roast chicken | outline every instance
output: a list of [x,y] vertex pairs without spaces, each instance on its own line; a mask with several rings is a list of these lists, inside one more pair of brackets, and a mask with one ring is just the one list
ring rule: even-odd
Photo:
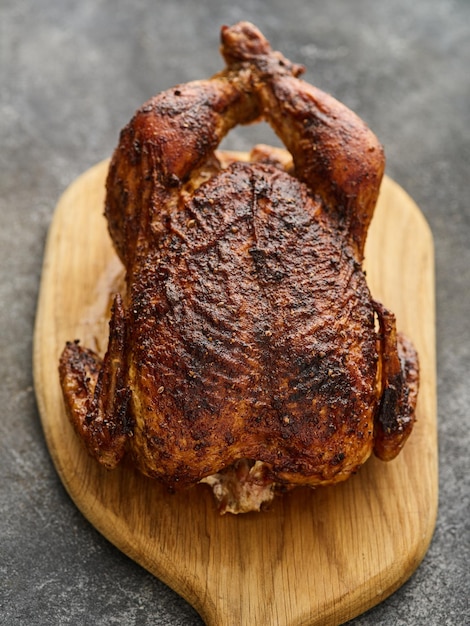
[[[226,67],[212,78],[179,85],[145,102],[122,132],[109,168],[105,208],[111,239],[126,271],[126,291],[114,297],[107,350],[103,357],[74,341],[66,343],[58,369],[69,418],[90,453],[107,468],[114,468],[125,454],[140,472],[163,483],[170,491],[203,483],[211,484],[222,512],[238,513],[264,508],[274,495],[296,486],[314,487],[339,483],[354,474],[373,452],[387,462],[398,454],[413,428],[419,380],[417,353],[411,342],[396,330],[395,316],[371,296],[362,267],[365,242],[384,170],[384,153],[379,141],[363,121],[337,100],[299,78],[304,69],[274,50],[254,25],[244,22],[221,29],[221,50]],[[255,147],[248,156],[217,151],[221,140],[235,125],[267,121],[286,148]]]

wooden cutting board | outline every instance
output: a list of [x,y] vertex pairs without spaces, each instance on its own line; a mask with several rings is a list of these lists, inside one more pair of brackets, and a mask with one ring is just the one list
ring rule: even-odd
[[190,602],[210,626],[287,626],[340,624],[373,606],[395,591],[416,569],[427,550],[434,528],[437,506],[437,462],[433,246],[429,228],[416,205],[396,183],[385,177],[366,252],[367,275],[373,294],[396,313],[399,328],[413,338],[421,358],[421,386],[416,427],[402,453],[389,464],[373,458],[351,480],[332,488],[298,489],[275,501],[269,513],[219,516],[209,488],[202,485],[180,495],[169,495],[156,483],[141,476],[125,465],[111,472],[102,469],[83,449],[66,418],[57,373],[58,357],[66,341],[79,338],[82,344],[103,353],[107,342],[110,294],[123,284],[123,270],[113,250],[103,217],[104,183],[108,162],[102,162],[85,173],[66,190],[57,207],[48,237],[35,330],[34,357],[35,386],[46,441],[59,474],[72,499],[91,523],[111,542]]

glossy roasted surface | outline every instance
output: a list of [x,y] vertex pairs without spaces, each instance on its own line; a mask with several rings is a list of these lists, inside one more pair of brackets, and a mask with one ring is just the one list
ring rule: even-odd
[[[112,468],[128,449],[140,471],[173,487],[191,485],[241,459],[264,462],[271,481],[312,486],[343,481],[369,458],[377,439],[376,453],[387,461],[398,453],[412,428],[417,384],[417,356],[411,347],[400,363],[394,315],[372,300],[361,267],[365,240],[376,202],[384,167],[383,151],[375,136],[355,114],[331,97],[298,78],[303,70],[272,50],[263,35],[248,22],[222,28],[222,51],[228,67],[210,80],[182,84],[149,100],[123,130],[108,175],[106,209],[110,232],[127,273],[127,294],[123,304],[116,302],[110,328],[110,344],[103,362],[75,344],[68,345],[61,359],[61,376],[71,419],[93,455]],[[268,121],[289,149],[292,159],[287,172],[281,164],[290,162],[284,153],[261,147],[253,151],[252,162],[221,162],[214,150],[231,127],[261,119]],[[88,383],[88,402],[77,403],[74,390],[85,375],[72,367],[82,355],[88,360],[95,358],[100,372],[96,385]],[[409,394],[410,371],[414,372],[415,391]]]

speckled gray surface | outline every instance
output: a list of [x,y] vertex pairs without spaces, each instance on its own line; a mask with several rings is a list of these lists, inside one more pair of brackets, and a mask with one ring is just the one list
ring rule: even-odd
[[[32,336],[45,236],[59,195],[77,175],[112,152],[120,129],[138,105],[154,93],[179,82],[210,75],[221,67],[217,52],[219,25],[245,19],[255,22],[284,54],[308,66],[307,79],[340,98],[367,120],[386,147],[389,174],[403,186],[419,204],[434,232],[436,261],[438,385],[439,403],[440,504],[435,535],[424,561],[409,581],[389,599],[351,622],[354,626],[453,625],[470,624],[469,592],[470,588],[470,440],[468,375],[470,367],[470,210],[467,187],[470,175],[470,3],[465,0],[398,0],[392,2],[295,0],[264,3],[259,0],[220,1],[82,0],[2,0],[0,7],[0,221],[1,276],[0,285],[0,475],[0,623],[8,625],[194,625],[202,623],[195,611],[172,591],[119,552],[91,527],[67,496],[53,468],[44,441],[34,397],[31,366]],[[248,139],[243,133],[233,136],[233,147],[244,147]]]

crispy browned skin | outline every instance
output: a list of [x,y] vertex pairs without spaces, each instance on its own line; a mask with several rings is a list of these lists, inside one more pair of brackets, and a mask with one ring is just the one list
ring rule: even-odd
[[[243,23],[222,29],[222,52],[228,67],[211,79],[178,86],[147,101],[122,132],[108,175],[106,209],[111,236],[127,271],[127,295],[123,305],[118,297],[110,325],[110,344],[104,361],[76,343],[68,343],[60,360],[60,375],[70,418],[92,454],[112,468],[127,450],[140,470],[172,487],[188,486],[233,464],[238,458],[263,461],[273,482],[314,486],[342,481],[364,463],[373,450],[386,461],[397,455],[413,426],[418,380],[416,352],[405,338],[397,339],[394,316],[371,298],[361,266],[366,234],[375,207],[384,167],[383,149],[367,126],[341,103],[298,78],[302,70],[274,51],[254,25]],[[289,174],[278,162],[279,152],[260,147],[252,153],[253,162],[233,162],[223,169],[215,151],[224,135],[234,126],[259,120],[268,120],[294,158]]]

